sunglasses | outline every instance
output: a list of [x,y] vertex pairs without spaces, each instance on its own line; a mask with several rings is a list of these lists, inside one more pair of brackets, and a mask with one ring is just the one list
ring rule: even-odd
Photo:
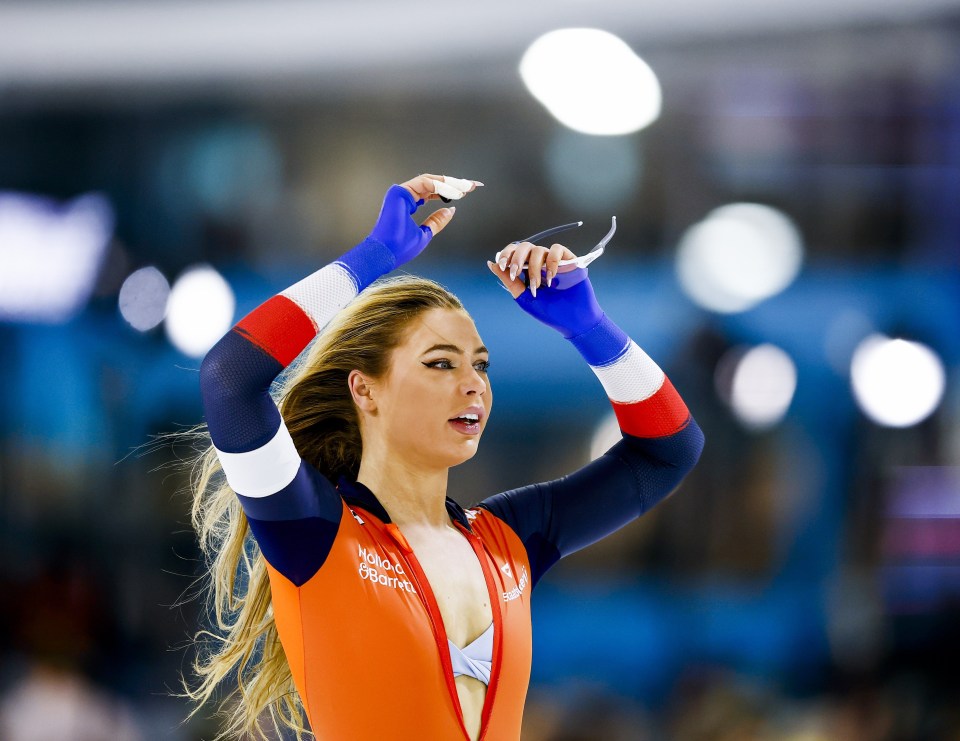
[[[586,268],[589,264],[602,255],[606,246],[615,234],[617,226],[616,221],[616,215],[611,218],[611,227],[605,236],[588,252],[578,257],[559,261],[558,266],[574,265],[578,268]],[[573,223],[562,225],[545,230],[529,237],[512,243],[517,244],[524,242],[536,243],[548,237],[582,226],[583,222],[579,221]],[[525,270],[529,267],[525,263],[520,269]],[[499,258],[500,253],[496,254],[495,263]]]

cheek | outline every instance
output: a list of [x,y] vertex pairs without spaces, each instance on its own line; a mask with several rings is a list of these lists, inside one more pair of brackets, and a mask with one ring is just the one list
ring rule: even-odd
[[438,397],[440,390],[436,384],[430,384],[426,378],[406,380],[399,393],[395,394],[390,407],[391,427],[400,435],[416,430],[420,430],[435,426],[437,415],[442,415],[442,405]]

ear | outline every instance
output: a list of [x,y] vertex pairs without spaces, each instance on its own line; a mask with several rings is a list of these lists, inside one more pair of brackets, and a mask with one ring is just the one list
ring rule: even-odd
[[353,369],[348,376],[348,384],[353,400],[362,411],[369,412],[374,412],[377,408],[376,402],[373,397],[373,388],[374,384],[372,380],[364,375],[359,370]]

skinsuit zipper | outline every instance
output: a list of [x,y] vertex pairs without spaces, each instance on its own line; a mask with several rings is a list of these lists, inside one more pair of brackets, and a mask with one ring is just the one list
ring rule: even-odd
[[[440,656],[446,682],[465,740],[470,738],[465,726],[452,668],[447,636],[438,604],[424,572],[412,548],[394,523],[386,523],[384,527],[400,547],[414,577],[418,592],[427,610]],[[464,533],[480,562],[491,601],[495,640],[491,677],[482,712],[479,741],[485,740],[488,723],[496,693],[502,660],[502,619],[499,595],[484,546],[477,536],[465,529],[461,523],[455,522],[456,527]]]

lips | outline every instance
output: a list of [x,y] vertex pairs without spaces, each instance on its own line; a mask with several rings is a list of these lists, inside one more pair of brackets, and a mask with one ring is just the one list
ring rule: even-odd
[[447,422],[459,432],[468,435],[475,435],[480,433],[480,421],[469,423],[461,419],[454,419]]
[[478,423],[482,421],[486,415],[486,410],[482,407],[477,405],[466,408],[457,415],[449,420],[451,422],[459,420],[468,423]]
[[481,423],[486,414],[485,410],[479,406],[472,406],[462,411],[458,416],[448,420],[448,424],[454,427],[457,431],[467,435],[474,435],[479,434]]

